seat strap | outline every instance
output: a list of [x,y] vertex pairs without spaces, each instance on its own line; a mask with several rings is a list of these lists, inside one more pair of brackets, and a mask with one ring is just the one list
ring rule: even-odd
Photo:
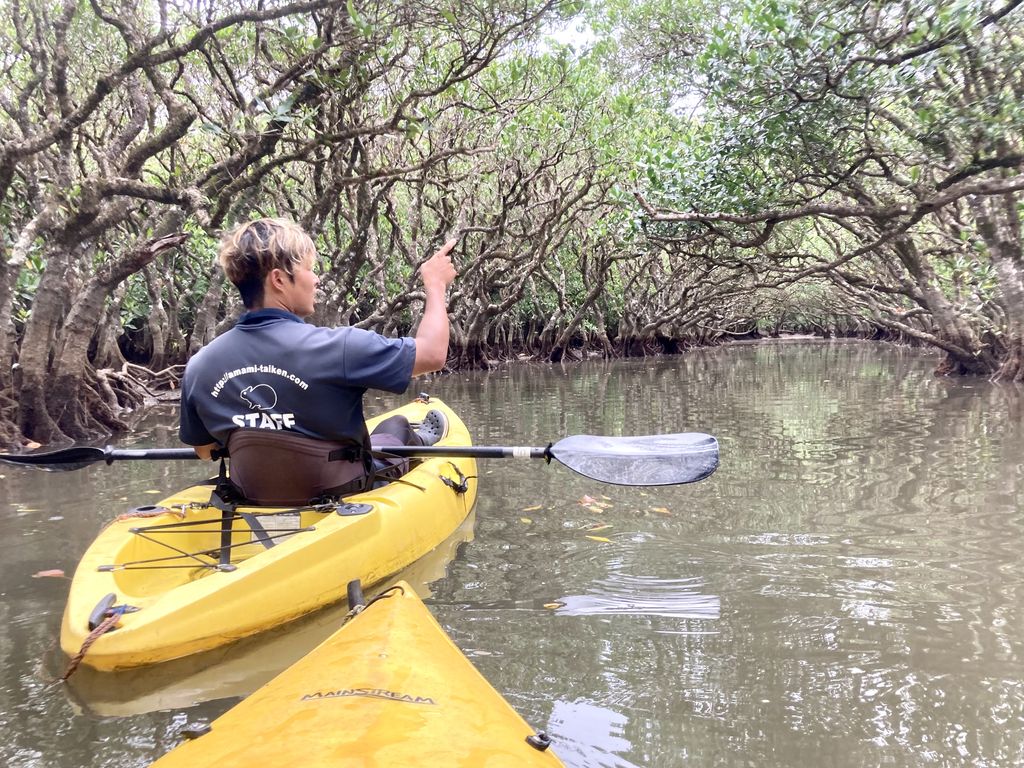
[[259,520],[257,515],[247,512],[237,510],[237,514],[246,522],[256,539],[268,549],[276,545],[276,543],[263,526]]
[[237,492],[227,477],[226,462],[223,456],[220,460],[219,472],[216,485],[211,492],[210,504],[221,511],[221,521],[219,559],[220,565],[229,565],[231,558],[231,537],[233,529],[233,521],[235,516],[236,504],[232,501],[233,495]]

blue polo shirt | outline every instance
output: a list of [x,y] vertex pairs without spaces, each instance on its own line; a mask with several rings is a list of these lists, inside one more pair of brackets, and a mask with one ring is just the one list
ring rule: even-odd
[[189,361],[182,381],[180,439],[188,445],[226,444],[228,433],[237,428],[285,429],[315,438],[331,440],[361,439],[365,428],[361,397],[370,388],[396,393],[405,392],[411,380],[415,356],[414,338],[391,338],[353,327],[326,328],[310,325],[294,314],[280,309],[261,309],[246,313],[231,330],[210,342]]

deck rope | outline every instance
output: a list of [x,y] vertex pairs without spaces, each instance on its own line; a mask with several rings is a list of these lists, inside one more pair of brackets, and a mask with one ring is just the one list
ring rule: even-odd
[[121,613],[118,611],[105,618],[84,640],[80,650],[70,661],[63,675],[58,679],[65,681],[75,672],[81,663],[92,644],[102,635],[114,628],[118,621],[121,617]]

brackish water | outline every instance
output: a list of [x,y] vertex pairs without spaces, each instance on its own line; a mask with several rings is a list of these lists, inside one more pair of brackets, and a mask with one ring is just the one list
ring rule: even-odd
[[[470,524],[442,553],[409,577],[431,585],[430,607],[452,638],[530,723],[551,733],[561,760],[574,767],[685,766],[1011,766],[1024,764],[1024,468],[1024,391],[979,380],[935,379],[935,356],[869,343],[786,342],[695,351],[678,358],[552,367],[530,365],[436,378],[425,386],[463,413],[477,444],[543,444],[566,435],[707,431],[719,437],[723,464],[712,478],[691,486],[643,489],[603,486],[542,462],[481,461],[480,500]],[[107,676],[81,671],[70,686],[48,685],[61,664],[53,651],[69,581],[31,576],[44,569],[72,570],[106,519],[206,476],[198,463],[122,463],[60,474],[0,468],[0,765],[15,767],[144,766],[175,744],[184,724],[214,718],[330,632],[341,614],[337,609],[218,654],[141,673]],[[144,447],[175,445],[175,413],[153,414],[131,438]],[[370,406],[383,408],[399,401],[382,397]]]

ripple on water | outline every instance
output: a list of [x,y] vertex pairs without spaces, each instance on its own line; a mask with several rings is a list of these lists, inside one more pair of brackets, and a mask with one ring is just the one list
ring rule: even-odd
[[595,768],[639,768],[636,764],[624,757],[621,753],[628,753],[633,747],[627,736],[627,727],[630,717],[625,713],[592,701],[580,699],[571,701],[561,700],[555,702],[549,719],[548,730],[554,739],[558,756],[569,766],[591,766]]
[[720,601],[718,596],[703,593],[704,580],[699,577],[664,579],[620,573],[611,573],[605,578],[591,583],[589,592],[585,594],[567,595],[558,599],[563,605],[557,609],[556,613],[574,616],[601,615],[625,615],[707,620],[719,619],[720,613]]
[[[585,591],[563,595],[557,599],[557,614],[569,616],[626,616],[705,621],[713,621],[719,619],[721,606],[719,596],[706,593],[704,576],[686,575],[686,571],[695,569],[685,558],[678,555],[678,541],[670,535],[647,532],[634,532],[607,535],[608,542],[602,547],[581,546],[569,554],[562,569],[590,575],[585,581]],[[706,627],[674,627],[678,630],[711,631]],[[667,570],[676,570],[673,574],[662,575]],[[658,627],[670,631],[673,627]],[[659,573],[650,572],[656,567]]]

